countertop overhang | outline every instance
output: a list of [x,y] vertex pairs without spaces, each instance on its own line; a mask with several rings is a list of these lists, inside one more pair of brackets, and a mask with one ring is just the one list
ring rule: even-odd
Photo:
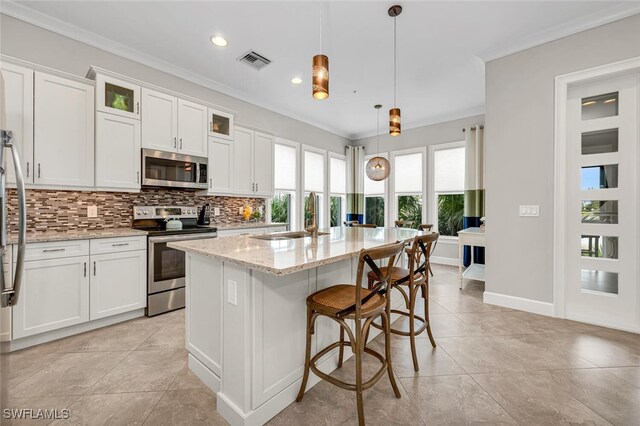
[[167,246],[183,251],[216,259],[274,275],[281,276],[317,267],[357,256],[362,248],[371,248],[399,241],[412,240],[420,231],[407,228],[369,228],[336,227],[322,230],[330,234],[313,237],[272,241],[257,239],[250,236],[239,236],[172,242]]

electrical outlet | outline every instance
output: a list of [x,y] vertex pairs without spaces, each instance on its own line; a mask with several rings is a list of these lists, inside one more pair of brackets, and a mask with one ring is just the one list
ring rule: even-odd
[[243,207],[239,207],[238,210],[238,214],[242,215],[243,213],[243,209],[244,211]]
[[228,290],[227,288],[228,296],[228,303],[232,305],[237,306],[237,285],[236,281],[228,280]]
[[520,205],[519,208],[519,215],[522,217],[539,217],[539,205]]
[[92,205],[94,206],[88,206],[87,209],[87,217],[90,218],[97,218],[98,216],[98,210],[96,205]]
[[218,216],[220,215],[220,211],[219,207],[214,207],[214,216]]

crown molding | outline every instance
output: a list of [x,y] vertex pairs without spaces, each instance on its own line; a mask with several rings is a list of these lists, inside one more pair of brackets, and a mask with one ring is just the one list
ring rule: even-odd
[[629,1],[613,6],[603,11],[599,11],[552,27],[526,36],[518,39],[514,39],[500,45],[479,52],[477,55],[484,63],[500,58],[568,36],[635,15],[640,13],[640,2],[634,1]]
[[349,139],[349,133],[316,121],[302,114],[260,99],[248,93],[231,87],[160,59],[77,26],[73,25],[30,8],[13,0],[9,1],[2,0],[0,7],[0,13],[77,41],[144,65],[237,99],[266,109],[298,121],[302,122],[344,138]]
[[[423,120],[419,120],[407,123],[403,123],[402,128],[403,134],[408,131],[414,129],[431,125],[439,124],[462,119],[469,118],[485,114],[485,110],[484,106],[480,106],[478,107],[430,117]],[[364,139],[377,136],[376,132],[363,132],[365,133],[352,134],[350,138],[354,143]]]

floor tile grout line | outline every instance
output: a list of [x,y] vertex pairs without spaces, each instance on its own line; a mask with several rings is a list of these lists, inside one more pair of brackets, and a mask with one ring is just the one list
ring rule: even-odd
[[141,346],[152,337],[168,324],[168,322],[166,323],[164,323],[155,331],[144,340],[137,345],[133,350],[133,351],[137,351],[140,347]]
[[[501,407],[506,414],[517,424],[520,425],[521,423],[517,421],[509,411],[498,401],[493,396],[487,389],[483,387],[481,383],[475,378],[473,374],[470,374],[471,379],[493,400],[495,401],[497,405]],[[494,374],[492,373],[487,373],[490,374]]]
[[145,417],[142,421],[142,426],[144,426],[146,423],[148,419],[156,408],[162,399],[164,398],[168,391],[168,389],[163,392],[163,393],[154,405],[153,407]]

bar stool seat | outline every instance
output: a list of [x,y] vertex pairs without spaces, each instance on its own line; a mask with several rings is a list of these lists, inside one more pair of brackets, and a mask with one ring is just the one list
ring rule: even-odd
[[[354,304],[356,299],[356,286],[349,284],[339,284],[319,291],[307,297],[307,305],[314,311],[323,313],[324,315],[335,316],[337,313],[346,309]],[[374,315],[378,315],[385,309],[385,298],[376,292],[361,308],[363,317],[368,317]],[[361,295],[366,298],[373,291],[363,288],[361,288]],[[343,318],[349,318],[353,316],[353,313]]]
[[[409,280],[408,278],[410,273],[409,269],[397,267],[393,266],[389,275],[386,267],[381,267],[380,270],[384,275],[389,277],[390,284],[395,285],[409,285]],[[377,275],[371,270],[367,275],[369,282],[369,287],[372,287],[372,285],[377,279]],[[424,279],[424,275],[420,272],[414,273],[414,281],[420,281]],[[406,280],[402,280],[406,278]]]

